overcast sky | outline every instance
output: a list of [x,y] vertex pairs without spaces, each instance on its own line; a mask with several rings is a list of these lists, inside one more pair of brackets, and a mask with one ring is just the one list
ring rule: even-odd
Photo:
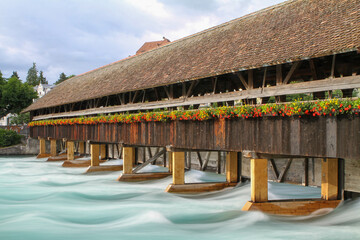
[[68,75],[74,74],[76,75],[135,54],[144,42],[160,40],[164,36],[172,41],[200,31],[266,7],[282,2],[284,0],[0,0],[0,69],[5,77],[9,77],[13,71],[18,71],[22,81],[26,79],[28,69],[36,62],[38,70],[42,70],[49,83],[54,83],[62,72]]

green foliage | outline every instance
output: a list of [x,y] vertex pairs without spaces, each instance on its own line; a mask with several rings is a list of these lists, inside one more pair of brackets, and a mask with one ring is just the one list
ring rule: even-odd
[[27,113],[19,114],[15,116],[12,116],[10,119],[10,124],[13,125],[21,125],[26,124],[30,122],[30,114],[28,111]]
[[14,131],[10,130],[0,129],[0,147],[5,147],[15,145],[20,143],[21,139],[21,135],[18,134]]
[[17,77],[12,77],[1,87],[0,110],[0,117],[6,116],[9,113],[14,113],[19,114],[21,110],[29,106],[33,101],[33,99],[37,99],[37,94],[34,90],[32,86],[31,86],[26,83],[22,83]]
[[2,85],[3,86],[6,82],[5,79],[4,80],[1,70],[0,73],[0,90]]
[[57,85],[67,80],[68,78],[64,72],[63,72],[59,75],[59,79],[55,82],[55,85]]
[[10,78],[16,77],[16,78],[20,79],[19,75],[18,75],[17,71],[13,71],[13,72]]
[[48,84],[48,83],[47,79],[43,76],[43,71],[40,71],[38,79],[38,83],[44,84]]
[[32,67],[28,70],[28,73],[26,79],[26,83],[32,86],[35,86],[39,84],[38,77],[38,71],[36,67],[36,63],[34,62]]

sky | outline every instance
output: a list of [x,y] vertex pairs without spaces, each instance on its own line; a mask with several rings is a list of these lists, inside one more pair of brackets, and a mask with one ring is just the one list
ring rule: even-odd
[[38,71],[42,70],[49,83],[53,83],[59,78],[59,74],[63,72],[67,75],[77,75],[135,54],[138,49],[147,41],[158,41],[165,37],[173,41],[253,12],[284,1],[285,0],[0,0],[0,69],[5,77],[10,77],[13,71],[17,71],[21,79],[25,81],[28,70],[35,61]]

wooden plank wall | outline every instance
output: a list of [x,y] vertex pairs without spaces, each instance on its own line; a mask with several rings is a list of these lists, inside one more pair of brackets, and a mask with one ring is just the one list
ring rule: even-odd
[[128,124],[73,125],[69,126],[39,126],[31,128],[31,137],[49,137],[59,139],[65,138],[69,140],[80,141],[92,141],[114,143],[122,143],[130,145],[163,147],[171,145],[175,148],[182,148],[192,150],[210,150],[237,151],[250,150],[261,153],[280,155],[339,158],[350,159],[360,159],[360,117],[350,117],[339,116],[337,117],[293,117],[289,118],[277,117],[270,117],[247,119],[242,119],[195,121],[147,122]]

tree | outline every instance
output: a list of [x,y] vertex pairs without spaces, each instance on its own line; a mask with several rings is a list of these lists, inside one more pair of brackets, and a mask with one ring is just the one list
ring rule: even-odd
[[19,79],[21,78],[19,77],[17,71],[13,71],[13,72],[10,78],[15,77]]
[[30,113],[28,112],[26,113],[24,113],[16,115],[10,117],[10,124],[15,125],[21,125],[26,124],[30,122]]
[[65,81],[75,76],[76,75],[65,76],[67,75],[63,72],[62,72],[59,77],[59,78],[55,83],[55,85],[61,84],[60,83]]
[[38,77],[38,71],[36,67],[36,63],[34,62],[32,67],[28,70],[28,73],[26,79],[26,83],[27,83],[32,86],[35,86],[39,84]]
[[48,84],[48,82],[44,76],[43,75],[43,71],[40,71],[38,79],[38,83],[44,84]]
[[1,90],[1,86],[2,86],[6,83],[5,78],[4,80],[1,70],[0,73],[0,92]]
[[1,87],[0,110],[0,118],[10,113],[14,113],[19,114],[21,110],[29,106],[33,101],[33,99],[37,99],[37,94],[31,85],[26,84],[28,83],[23,83],[16,77],[12,77]]

